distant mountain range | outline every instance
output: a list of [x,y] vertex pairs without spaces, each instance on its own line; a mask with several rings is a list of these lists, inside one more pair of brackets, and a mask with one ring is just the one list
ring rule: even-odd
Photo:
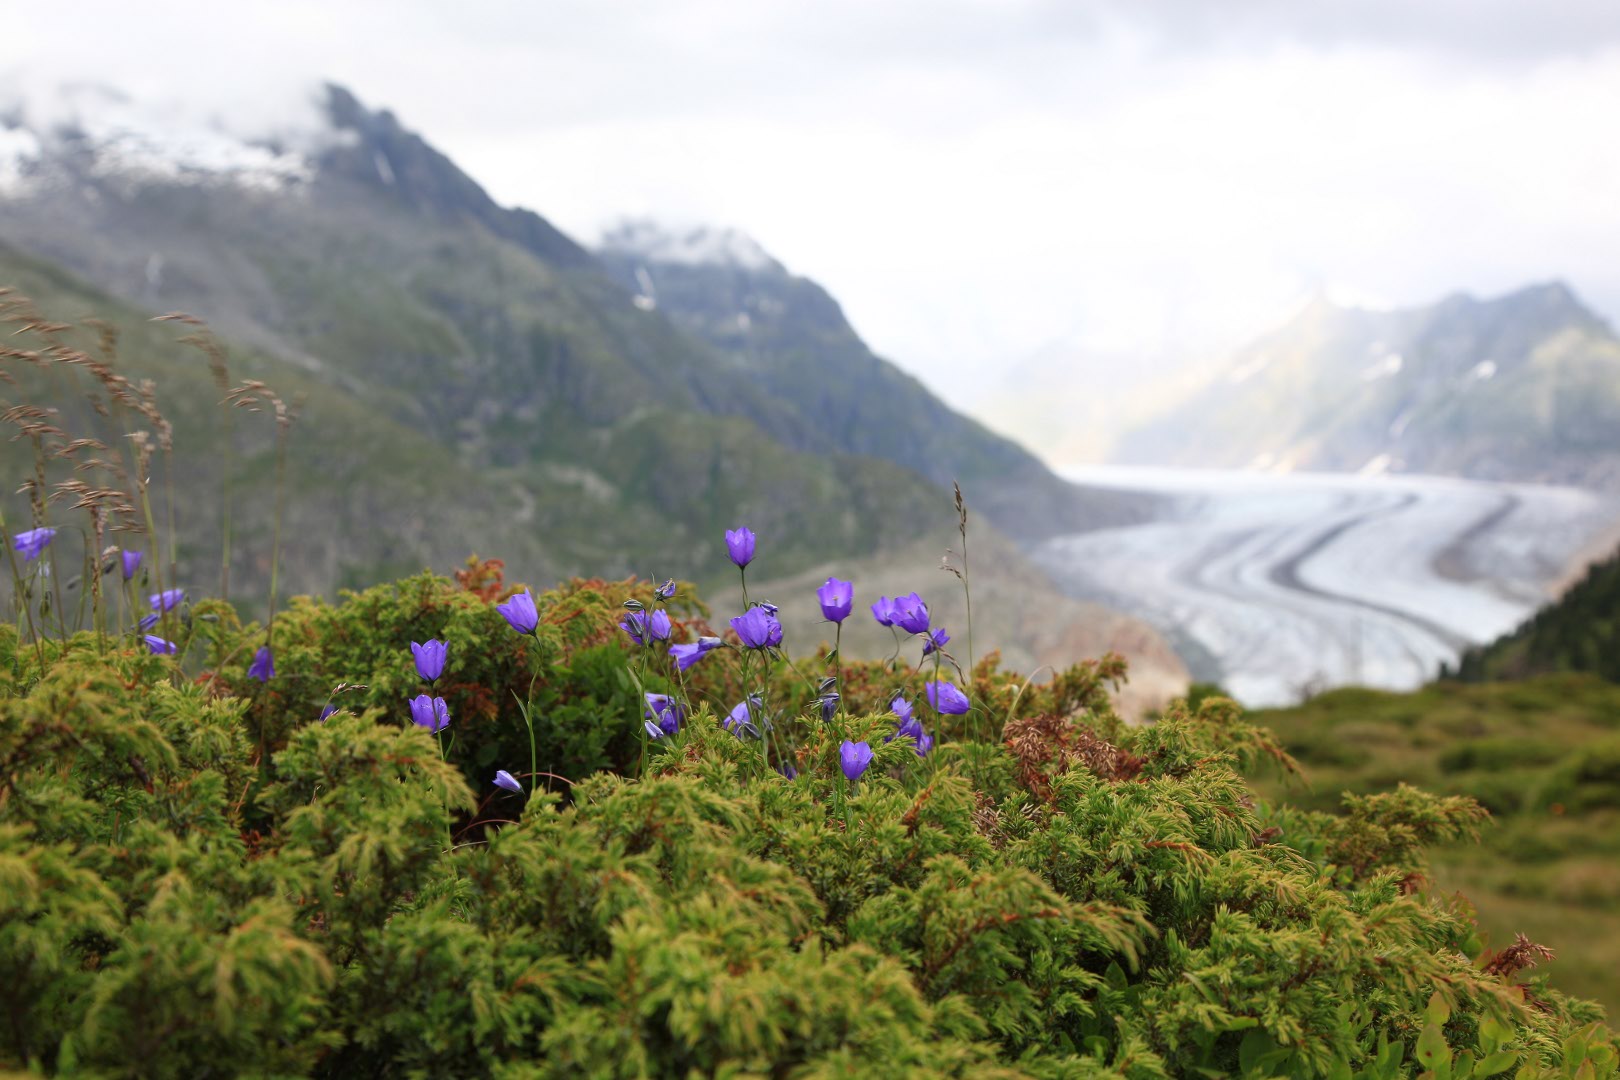
[[1458,294],[1428,307],[1377,312],[1339,307],[1319,298],[1284,327],[1236,353],[1223,369],[1183,402],[1120,438],[1111,457],[1119,462],[1296,470],[1421,472],[1491,480],[1560,482],[1606,489],[1620,488],[1620,341],[1609,326],[1580,302],[1567,286],[1556,282],[1529,287],[1489,301]]
[[[860,342],[829,295],[735,233],[670,234],[646,224],[617,231],[596,253],[529,211],[498,206],[475,181],[388,112],[370,110],[342,87],[325,87],[300,123],[246,136],[214,120],[182,122],[108,90],[79,88],[44,109],[0,104],[0,282],[33,298],[51,319],[100,316],[124,328],[119,362],[133,374],[153,377],[176,432],[184,555],[210,558],[218,539],[213,505],[223,458],[217,392],[200,357],[174,345],[176,331],[145,319],[176,309],[202,316],[231,344],[234,375],[263,379],[305,405],[291,442],[293,488],[283,579],[290,590],[322,593],[430,565],[445,570],[473,551],[508,557],[515,574],[540,583],[564,574],[657,574],[725,581],[724,528],[746,522],[761,535],[771,573],[786,575],[952,542],[951,480],[961,480],[980,530],[1000,529],[1019,541],[1138,520],[1152,511],[1151,499],[1066,484],[1020,447],[957,413]],[[238,422],[238,582],[262,581],[268,566],[270,443],[268,425]],[[21,450],[13,443],[0,450],[14,466]]]

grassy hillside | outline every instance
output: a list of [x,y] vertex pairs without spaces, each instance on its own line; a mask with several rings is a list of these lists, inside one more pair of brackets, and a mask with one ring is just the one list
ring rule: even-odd
[[[301,411],[290,432],[284,588],[323,593],[430,566],[448,569],[474,551],[495,552],[540,578],[586,570],[699,577],[728,565],[715,536],[741,518],[779,545],[784,564],[804,566],[840,553],[856,556],[911,542],[920,528],[945,533],[952,523],[949,503],[922,477],[884,460],[793,452],[744,418],[707,416],[641,398],[600,425],[589,422],[589,410],[560,409],[556,420],[523,425],[526,441],[508,441],[499,425],[470,425],[489,452],[445,442],[446,430],[403,405],[389,410],[373,387],[262,349],[230,349],[231,379],[261,378]],[[196,579],[217,580],[220,482],[226,459],[225,411],[204,354],[179,342],[190,327],[157,323],[51,263],[0,245],[0,286],[12,288],[12,346],[26,351],[46,347],[29,311],[64,324],[93,315],[118,331],[117,367],[132,378],[154,380],[160,407],[175,429],[175,476],[181,553],[209,560],[186,568]],[[267,581],[273,500],[274,424],[265,416],[231,413],[235,578],[248,588]],[[54,407],[69,435],[95,435],[120,448],[124,437],[94,415],[86,394],[93,386],[80,369],[46,369],[13,359],[7,400]],[[98,330],[79,323],[53,335],[65,347],[99,356]],[[32,469],[27,443],[5,442],[0,454],[12,476]],[[425,383],[398,395],[433,411],[450,395],[428,393]],[[611,367],[598,373],[604,387],[615,384]],[[10,513],[20,515],[24,503],[11,495]]]
[[1443,682],[1408,695],[1347,688],[1326,693],[1299,707],[1253,713],[1252,720],[1273,730],[1304,767],[1310,785],[1303,789],[1258,777],[1257,786],[1270,797],[1325,810],[1337,805],[1343,792],[1376,793],[1406,782],[1433,791],[1477,798],[1493,814],[1479,841],[1441,845],[1432,859],[1433,892],[1442,895],[1458,890],[1472,902],[1493,947],[1506,946],[1519,931],[1558,952],[1548,967],[1562,986],[1605,1003],[1613,1015],[1620,1012],[1620,687],[1588,674],[1564,674],[1482,685]]

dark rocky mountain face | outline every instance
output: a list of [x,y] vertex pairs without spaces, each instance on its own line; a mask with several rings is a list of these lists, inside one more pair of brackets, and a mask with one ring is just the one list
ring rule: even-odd
[[1120,440],[1115,460],[1150,463],[1355,471],[1399,470],[1495,480],[1550,481],[1606,488],[1620,487],[1620,340],[1565,285],[1536,285],[1490,301],[1457,295],[1425,308],[1380,312],[1343,309],[1318,300],[1287,326],[1238,353],[1224,372],[1183,404]]
[[[757,363],[667,308],[648,311],[618,273],[533,213],[498,207],[470,177],[386,112],[371,112],[341,88],[327,90],[324,130],[277,142],[231,144],[202,163],[131,154],[128,141],[97,130],[43,132],[0,199],[1,270],[72,307],[67,319],[116,302],[123,317],[180,309],[205,316],[238,350],[245,371],[304,392],[309,449],[300,471],[312,545],[337,508],[389,467],[387,456],[358,452],[344,442],[360,414],[386,426],[395,457],[444,461],[443,475],[421,470],[412,481],[420,511],[386,548],[362,529],[345,555],[343,578],[353,580],[455,547],[490,550],[519,524],[532,558],[548,572],[711,574],[725,566],[721,530],[743,520],[772,540],[782,571],[950,534],[953,516],[944,483],[958,476],[992,520],[1019,534],[1104,525],[1141,510],[1118,496],[1077,493],[1011,444],[989,436],[865,351],[821,289],[782,274],[779,318],[760,317],[771,343]],[[157,341],[127,358],[184,379]],[[329,590],[332,576],[311,568],[294,587]],[[210,395],[185,393],[203,426]],[[334,454],[351,461],[340,486],[328,464]],[[503,504],[515,509],[501,529],[486,522]]]

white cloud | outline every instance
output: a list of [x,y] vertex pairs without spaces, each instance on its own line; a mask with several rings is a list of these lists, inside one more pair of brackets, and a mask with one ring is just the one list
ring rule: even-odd
[[1104,3],[782,3],[330,5],[301,1],[243,11],[189,3],[146,9],[94,4],[39,9],[0,50],[0,64],[98,75],[135,93],[189,93],[222,109],[274,99],[274,89],[330,76],[423,132],[504,201],[532,207],[583,238],[628,212],[741,227],[790,267],[828,285],[872,344],[964,403],[987,368],[1060,338],[1115,353],[1217,348],[1264,327],[1314,289],[1415,304],[1459,288],[1488,293],[1561,276],[1606,312],[1620,312],[1620,146],[1602,134],[1620,106],[1620,15],[1607,1],[1528,6],[1505,0],[1238,1],[1217,9],[1183,0]]

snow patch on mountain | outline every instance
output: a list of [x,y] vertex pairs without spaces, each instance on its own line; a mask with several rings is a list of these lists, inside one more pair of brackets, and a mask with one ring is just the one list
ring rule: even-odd
[[332,127],[324,109],[325,93],[319,86],[283,96],[270,95],[247,112],[215,102],[208,106],[172,99],[138,99],[109,86],[88,83],[24,86],[14,81],[0,86],[0,195],[20,195],[34,184],[51,182],[68,169],[94,179],[126,179],[186,184],[229,183],[256,189],[278,191],[312,179],[318,154],[355,136]]
[[729,266],[750,271],[762,271],[781,267],[756,240],[736,229],[701,226],[686,228],[671,227],[651,220],[626,220],[605,230],[598,245],[604,251],[633,255],[652,263]]

